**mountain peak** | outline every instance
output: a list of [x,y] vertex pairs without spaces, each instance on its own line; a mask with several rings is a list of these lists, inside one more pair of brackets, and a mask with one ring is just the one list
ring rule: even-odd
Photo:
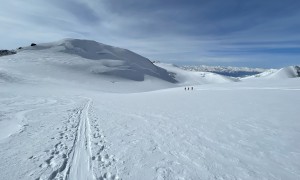
[[[162,80],[174,83],[176,80],[171,77],[166,70],[156,66],[148,59],[129,50],[108,45],[104,44],[91,40],[78,39],[74,39],[67,38],[56,42],[36,44],[35,46],[30,46],[22,48],[19,52],[33,51],[37,55],[43,55],[44,51],[49,54],[46,56],[51,56],[54,54],[60,54],[63,56],[68,56],[64,59],[72,59],[70,56],[73,57],[73,61],[67,64],[72,64],[76,63],[74,57],[80,57],[84,59],[81,60],[87,60],[83,63],[84,67],[88,67],[88,71],[98,74],[108,75],[110,76],[138,81],[143,81],[146,76],[154,77]],[[92,60],[96,62],[88,61],[88,60]]]

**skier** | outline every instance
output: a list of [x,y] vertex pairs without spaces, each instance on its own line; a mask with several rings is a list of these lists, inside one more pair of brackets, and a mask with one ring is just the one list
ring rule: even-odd
[[191,87],[191,90],[193,90],[193,87]]
[[186,89],[189,90],[189,87]]
[[186,87],[184,89],[186,92]]

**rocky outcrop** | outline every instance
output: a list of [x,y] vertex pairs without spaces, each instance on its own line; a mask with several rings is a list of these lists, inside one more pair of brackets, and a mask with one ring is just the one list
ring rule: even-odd
[[300,77],[300,66],[295,66],[295,69],[297,73],[298,77]]
[[16,51],[12,50],[0,50],[0,56],[10,55],[15,54],[16,54]]

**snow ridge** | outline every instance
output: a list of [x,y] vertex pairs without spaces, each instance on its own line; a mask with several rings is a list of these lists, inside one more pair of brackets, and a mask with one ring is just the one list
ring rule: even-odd
[[298,66],[288,66],[290,67],[286,67],[279,69],[271,69],[264,72],[256,75],[243,78],[243,79],[247,80],[256,79],[275,80],[285,79],[294,78],[300,77],[300,67]]

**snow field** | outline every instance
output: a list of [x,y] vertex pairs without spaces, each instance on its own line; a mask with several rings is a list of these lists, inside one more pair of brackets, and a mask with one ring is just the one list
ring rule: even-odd
[[[2,145],[7,145],[1,155],[1,161],[9,164],[1,164],[1,169],[3,173],[11,170],[9,169],[19,169],[13,174],[1,174],[1,178],[8,179],[40,179],[76,179],[81,176],[81,179],[118,179],[118,176],[107,170],[107,172],[97,172],[108,167],[115,161],[112,156],[108,155],[105,151],[105,141],[99,131],[98,124],[94,124],[94,120],[90,122],[89,116],[90,114],[89,110],[91,101],[84,98],[78,98],[80,101],[73,99],[68,102],[69,98],[63,99],[59,98],[49,99],[33,99],[28,101],[20,97],[18,99],[14,98],[9,99],[7,98],[1,102],[7,104],[9,108],[15,110],[11,113],[17,114],[22,119],[15,122],[22,128],[17,132],[10,132],[14,134],[8,138],[5,136],[1,142]],[[15,113],[17,105],[28,106],[28,110],[22,111]],[[32,107],[38,106],[37,109]]]
[[[276,89],[271,89],[262,91],[254,89],[240,90],[236,89],[224,91],[196,90],[203,88],[199,86],[192,92],[185,92],[181,89],[170,91],[120,96],[115,95],[108,97],[109,101],[105,101],[104,96],[100,100],[105,102],[105,108],[101,115],[114,120],[112,126],[111,121],[103,121],[103,129],[110,142],[114,142],[111,148],[118,159],[124,160],[117,163],[120,173],[124,179],[137,179],[141,177],[148,179],[155,177],[155,179],[216,179],[294,179],[299,177],[299,148],[297,142],[299,123],[295,115],[298,107],[294,104],[299,98],[299,90],[292,90],[288,92]],[[116,112],[109,110],[116,108],[120,111]],[[133,172],[132,169],[140,169]]]
[[[19,179],[30,180],[72,180],[81,179],[94,180],[143,179],[147,180],[220,179],[228,180],[235,179],[251,180],[256,179],[300,179],[300,146],[298,142],[300,137],[300,123],[298,114],[300,102],[300,82],[295,67],[291,67],[265,72],[255,77],[236,79],[210,73],[198,72],[187,72],[172,65],[160,63],[161,68],[153,65],[149,60],[127,50],[88,41],[68,39],[54,43],[42,44],[35,47],[26,47],[15,55],[0,57],[0,179],[11,180]],[[183,86],[194,86],[194,91],[185,91]]]

